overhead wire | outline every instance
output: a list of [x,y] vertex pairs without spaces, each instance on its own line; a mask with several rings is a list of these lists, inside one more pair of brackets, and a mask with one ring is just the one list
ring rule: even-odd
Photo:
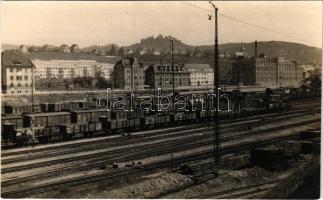
[[[267,27],[252,23],[248,22],[244,20],[238,19],[234,17],[220,13],[218,13],[218,15],[240,23],[248,25],[262,30],[265,31],[273,33],[296,40],[299,42],[305,43],[309,45],[315,46],[317,46],[313,44],[304,40],[293,36],[288,34],[282,33],[278,31],[268,28]],[[214,11],[210,9],[208,9],[198,6],[197,5],[182,1],[179,2],[190,6],[193,7],[197,8],[201,10],[206,11],[209,13],[214,14]]]

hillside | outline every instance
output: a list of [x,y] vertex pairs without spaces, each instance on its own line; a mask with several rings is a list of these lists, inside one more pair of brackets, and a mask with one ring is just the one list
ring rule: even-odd
[[[307,46],[302,44],[286,42],[278,41],[269,41],[267,42],[258,42],[258,54],[264,54],[269,57],[274,57],[281,56],[295,60],[300,64],[308,63],[317,64],[321,64],[322,62],[321,58],[322,54],[322,49],[314,47]],[[254,43],[230,43],[226,44],[219,45],[219,50],[233,52],[241,49],[242,44],[249,55],[254,56]],[[214,51],[212,46],[207,46],[203,48]]]
[[[273,57],[282,56],[290,59],[295,60],[300,64],[305,64],[309,63],[314,64],[322,64],[321,56],[322,54],[322,49],[314,47],[307,46],[303,44],[287,42],[279,41],[259,41],[258,44],[258,54],[264,54],[269,57]],[[171,36],[164,36],[160,35],[154,38],[153,36],[143,39],[138,43],[125,47],[126,50],[130,50],[135,51],[142,48],[153,49],[160,49],[163,54],[169,53],[170,49],[170,39],[174,39],[174,45],[175,51],[181,51],[183,50],[189,53],[196,51],[204,53],[205,57],[212,57],[214,53],[213,52],[214,47],[212,45],[206,46],[194,46],[182,43],[181,41]],[[240,50],[243,45],[250,56],[254,56],[254,43],[252,42],[250,43],[228,43],[219,45],[219,51],[227,51],[230,53]]]
[[[195,60],[199,60],[203,63],[210,61],[214,55],[213,51],[214,47],[212,45],[202,46],[194,46],[182,43],[180,40],[170,36],[160,35],[156,37],[151,36],[143,39],[138,43],[123,47],[125,52],[132,51],[133,55],[144,58],[142,59],[146,61],[159,62],[162,56],[170,53],[170,39],[174,40],[174,51],[177,57],[181,57],[181,61],[188,62]],[[264,54],[269,57],[274,57],[281,56],[286,57],[292,60],[296,60],[300,64],[308,64],[321,65],[322,63],[321,57],[322,53],[322,49],[320,48],[312,47],[297,43],[278,41],[258,41],[258,54]],[[239,51],[243,45],[250,56],[254,56],[254,42],[250,43],[228,43],[219,45],[220,52],[226,51],[232,54],[234,51]],[[111,50],[112,45],[116,48],[116,52],[119,47],[117,44],[106,44],[108,45],[96,45],[85,47],[80,50],[83,52],[93,52],[96,50],[102,50],[106,52]],[[18,45],[3,44],[2,49],[11,49],[18,48]],[[139,51],[143,49],[147,50],[143,55],[139,55]],[[152,55],[158,49],[160,54]],[[88,55],[84,57],[90,56]]]
[[188,45],[183,43],[179,40],[171,36],[166,36],[160,35],[156,37],[151,36],[143,39],[141,39],[140,43],[138,43],[128,46],[125,47],[126,50],[130,50],[134,51],[141,48],[155,49],[159,49],[163,52],[168,52],[170,48],[171,42],[170,44],[170,40],[174,40],[174,47],[176,47],[176,50],[184,50],[193,49],[194,47],[195,46]]
[[110,51],[112,46],[116,47],[117,49],[118,47],[118,45],[116,44],[108,44],[106,45],[101,46],[97,45],[94,45],[82,48],[81,49],[82,52],[92,52],[92,51],[100,49],[101,50],[106,52]]

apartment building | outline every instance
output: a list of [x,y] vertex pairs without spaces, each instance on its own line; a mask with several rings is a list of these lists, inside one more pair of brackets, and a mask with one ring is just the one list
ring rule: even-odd
[[94,60],[44,60],[34,59],[33,62],[35,66],[35,74],[34,74],[37,79],[62,78],[88,77],[95,77],[98,71],[104,78],[109,79],[111,78],[111,74],[113,70],[113,63],[104,63],[98,62]]
[[33,79],[32,81],[34,65],[24,54],[19,51],[12,50],[10,51],[6,51],[2,52],[1,67],[2,73],[1,77],[2,87],[2,94],[19,95],[27,95],[31,94],[33,85]]

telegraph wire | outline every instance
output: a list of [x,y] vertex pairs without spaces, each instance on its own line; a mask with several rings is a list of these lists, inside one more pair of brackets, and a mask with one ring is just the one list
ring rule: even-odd
[[[297,38],[293,36],[283,33],[280,32],[263,26],[256,24],[251,23],[243,20],[238,19],[234,17],[229,16],[224,14],[218,13],[218,15],[240,23],[248,25],[262,30],[265,31],[273,33],[289,38],[296,40],[299,42],[309,44],[307,45],[311,45],[315,47],[317,46],[313,44],[306,41],[302,39]],[[181,1],[180,3],[182,3],[192,7],[194,7],[203,11],[207,11],[209,13],[214,14],[212,10],[210,9],[204,8],[190,3]]]

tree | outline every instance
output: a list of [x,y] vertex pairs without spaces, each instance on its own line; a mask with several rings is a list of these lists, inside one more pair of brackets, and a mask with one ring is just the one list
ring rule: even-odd
[[52,87],[51,80],[49,80],[47,86],[49,89]]
[[193,52],[193,55],[196,56],[201,53],[201,50],[197,47],[196,46]]
[[109,53],[111,55],[116,55],[116,49],[115,45],[112,45]]
[[120,56],[124,56],[124,50],[122,46],[118,51],[118,55]]
[[70,88],[72,84],[73,83],[71,79],[64,79],[64,86],[66,90]]

